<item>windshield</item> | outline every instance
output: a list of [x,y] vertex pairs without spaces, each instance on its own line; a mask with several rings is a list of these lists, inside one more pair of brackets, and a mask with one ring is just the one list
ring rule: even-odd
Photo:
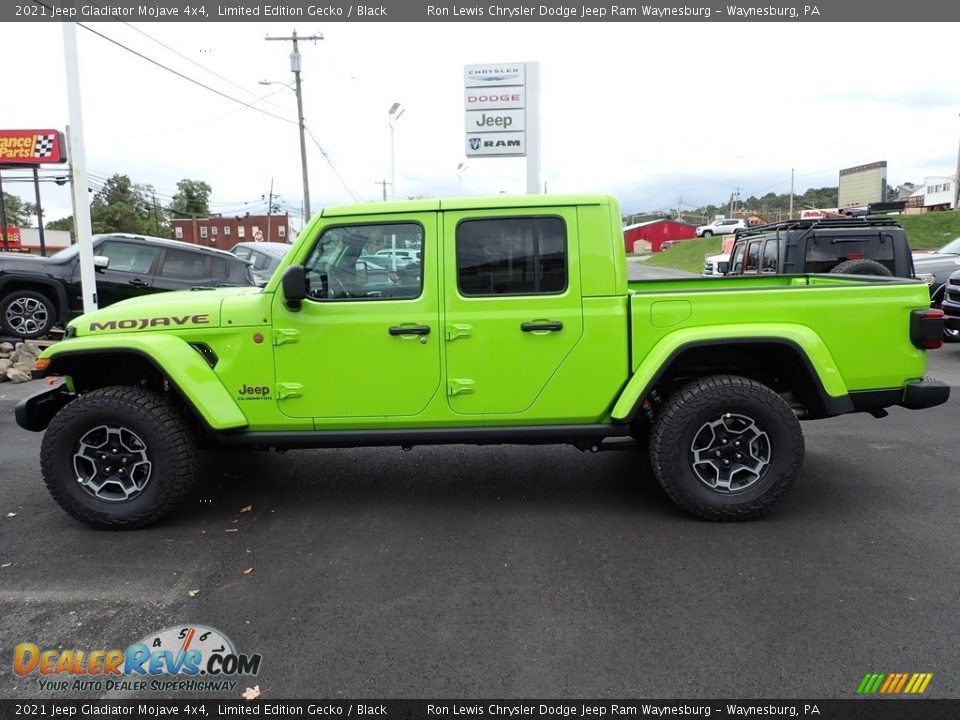
[[63,260],[68,259],[76,255],[78,251],[78,245],[74,244],[63,249],[50,256],[50,259],[57,260]]
[[953,240],[941,248],[938,252],[946,254],[960,254],[960,237],[958,237]]

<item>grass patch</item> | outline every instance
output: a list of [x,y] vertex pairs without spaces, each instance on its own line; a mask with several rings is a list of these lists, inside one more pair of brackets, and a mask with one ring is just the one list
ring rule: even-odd
[[715,236],[682,241],[651,257],[646,263],[652,266],[674,268],[702,275],[705,256],[719,254],[722,248],[723,237]]
[[938,249],[951,240],[960,236],[960,212],[952,211],[928,213],[920,215],[903,215],[895,217],[906,231],[909,243],[912,249]]

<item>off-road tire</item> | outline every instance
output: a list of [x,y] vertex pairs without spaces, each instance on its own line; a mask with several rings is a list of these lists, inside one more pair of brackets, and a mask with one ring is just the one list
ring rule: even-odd
[[858,259],[846,260],[831,268],[830,273],[839,274],[846,274],[890,277],[894,274],[886,267],[877,261],[864,258]]
[[[35,291],[23,289],[10,292],[0,300],[0,334],[18,338],[23,340],[40,338],[50,332],[57,320],[55,304],[45,295]],[[8,313],[14,311],[19,319],[8,318]],[[29,329],[24,329],[24,325],[30,325]]]
[[[136,529],[155,523],[168,514],[188,494],[195,479],[197,458],[195,435],[181,410],[160,393],[133,386],[113,386],[86,393],[66,405],[52,420],[44,435],[41,447],[42,475],[49,491],[61,508],[78,520],[97,529],[110,530]],[[82,440],[100,426],[121,426],[143,441],[143,452],[150,463],[150,471],[142,489],[128,499],[110,501],[96,497],[78,481],[75,458]]]
[[[787,403],[771,389],[755,381],[739,376],[717,375],[694,380],[670,396],[657,412],[650,441],[650,454],[655,476],[669,497],[686,511],[700,518],[717,521],[739,521],[755,519],[766,513],[782,498],[794,481],[801,467],[804,455],[804,441],[799,421]],[[710,487],[696,474],[693,446],[700,433],[710,422],[731,417],[748,417],[765,433],[768,462],[759,477],[742,489],[725,490]]]

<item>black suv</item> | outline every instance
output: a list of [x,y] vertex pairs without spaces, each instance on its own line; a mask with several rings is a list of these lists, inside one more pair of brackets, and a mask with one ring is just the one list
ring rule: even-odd
[[[163,291],[230,285],[250,286],[256,283],[247,263],[227,252],[168,239],[120,234],[93,236],[98,304],[103,307],[131,297]],[[72,245],[47,258],[15,253],[0,253],[0,335],[20,339],[36,338],[47,334],[55,325],[82,313],[82,299],[77,245]]]
[[726,273],[732,275],[833,273],[914,278],[912,255],[904,230],[894,219],[887,217],[850,219],[811,219],[774,223],[738,231]]

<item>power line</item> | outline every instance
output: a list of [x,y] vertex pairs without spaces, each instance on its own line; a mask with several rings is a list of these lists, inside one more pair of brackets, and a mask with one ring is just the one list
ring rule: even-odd
[[[258,112],[290,124],[298,125],[298,122],[263,109],[225,93],[167,66],[162,63],[147,56],[110,37],[105,35],[82,23],[76,22],[78,26],[136,56],[191,83],[207,90],[219,96]],[[43,5],[39,0],[32,0],[36,3]]]
[[[124,22],[123,24],[186,61],[206,72],[236,88],[251,95],[255,95],[254,92],[246,88],[185,55],[142,30],[134,26],[132,23]],[[269,95],[257,99],[255,102],[270,96]],[[269,104],[280,109],[277,105],[270,103]]]
[[317,140],[310,129],[305,127],[306,131],[314,143],[320,151],[322,155],[341,184],[355,202],[362,202],[359,198],[348,186],[339,173],[336,167],[324,149]]

